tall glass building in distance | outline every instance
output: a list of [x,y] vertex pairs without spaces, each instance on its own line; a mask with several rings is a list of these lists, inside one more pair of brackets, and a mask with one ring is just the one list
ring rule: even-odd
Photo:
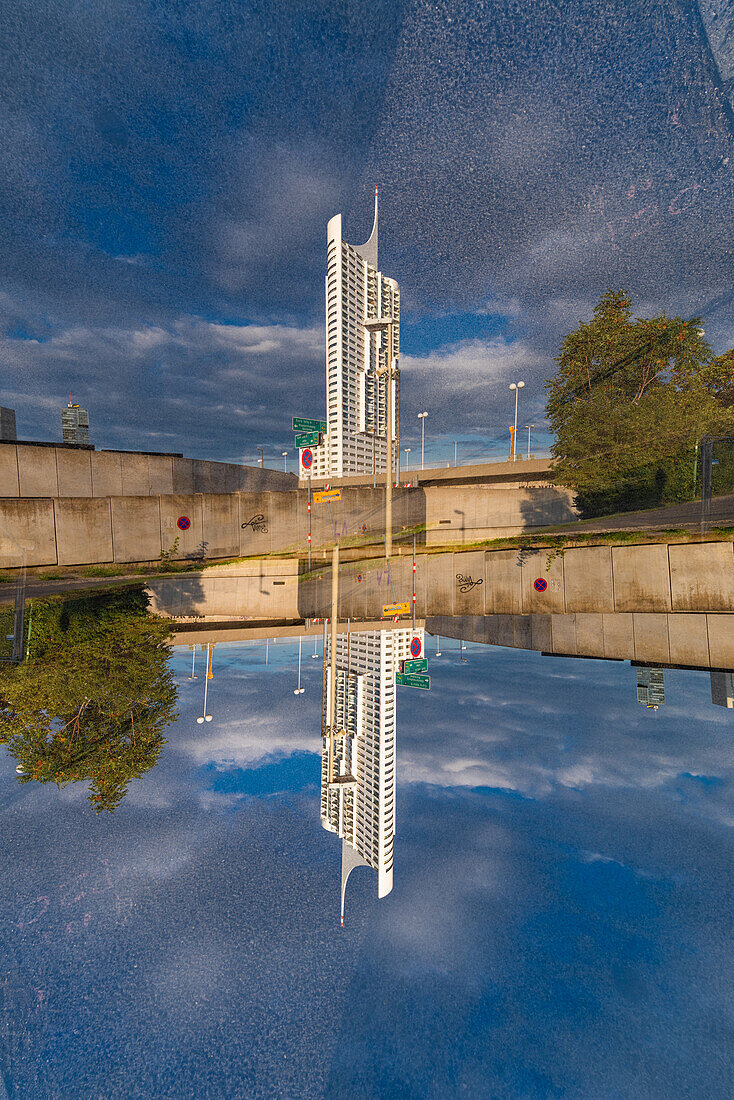
[[64,443],[90,445],[89,422],[89,415],[87,410],[75,405],[70,401],[66,408],[62,410],[62,438]]
[[[390,360],[387,329],[369,330],[365,321],[392,321],[392,357],[396,362],[399,354],[400,294],[397,282],[381,273],[378,267],[378,195],[376,187],[373,229],[368,241],[359,247],[348,243],[342,238],[342,215],[336,215],[327,224],[326,320],[326,410],[327,432],[321,445],[313,449],[313,464],[308,472],[302,464],[302,449],[299,453],[300,476],[335,477],[386,471],[387,459],[387,379],[384,372]],[[393,467],[397,469],[399,409],[399,376],[393,384]]]

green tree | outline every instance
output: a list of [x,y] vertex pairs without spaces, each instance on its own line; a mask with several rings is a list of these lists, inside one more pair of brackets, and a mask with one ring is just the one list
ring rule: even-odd
[[168,665],[168,622],[149,613],[147,596],[141,585],[115,592],[85,597],[34,602],[28,659],[22,665],[0,669],[0,739],[22,767],[21,781],[55,782],[60,786],[71,781],[87,781],[90,785],[89,801],[96,810],[113,810],[123,798],[131,779],[142,775],[156,763],[165,740],[162,733],[175,718],[176,691]]
[[594,309],[592,320],[566,336],[557,359],[558,371],[548,383],[547,416],[554,435],[554,480],[575,490],[579,507],[583,515],[596,515],[691,498],[695,492],[693,477],[695,446],[703,435],[734,431],[734,409],[727,406],[725,395],[732,382],[732,353],[714,359],[700,328],[700,319],[660,316],[632,319],[632,301],[626,293],[608,290]]

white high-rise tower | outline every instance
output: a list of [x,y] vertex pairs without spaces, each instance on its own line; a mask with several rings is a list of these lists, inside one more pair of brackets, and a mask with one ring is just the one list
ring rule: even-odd
[[324,685],[321,800],[321,825],[342,838],[341,914],[343,923],[346,884],[351,870],[359,866],[368,866],[378,872],[378,897],[389,895],[393,884],[393,841],[395,830],[396,750],[396,676],[400,661],[411,658],[411,640],[418,636],[423,652],[424,628],[408,628],[356,631],[338,634],[336,650],[335,737],[331,737],[330,693],[331,677],[330,639],[327,639]]
[[[385,472],[387,456],[387,372],[389,368],[388,333],[392,333],[392,360],[397,362],[399,351],[400,296],[397,282],[383,275],[378,268],[378,193],[375,187],[375,207],[373,228],[368,241],[360,246],[349,245],[342,237],[342,215],[337,215],[329,221],[327,229],[326,322],[326,382],[327,432],[322,445],[313,449],[313,464],[309,471],[313,477],[334,477]],[[393,387],[393,464],[396,469],[399,444],[399,379],[397,375]],[[384,328],[367,327],[365,322],[385,321]],[[301,477],[308,476],[301,460],[299,466]]]

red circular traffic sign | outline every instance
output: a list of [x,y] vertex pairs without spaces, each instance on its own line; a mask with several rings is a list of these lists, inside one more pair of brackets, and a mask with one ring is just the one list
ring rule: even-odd
[[540,592],[544,592],[547,588],[547,581],[543,578],[539,578],[534,581],[534,587],[536,591]]
[[188,516],[180,516],[177,521],[177,527],[183,531],[190,529],[191,522]]
[[418,658],[421,653],[421,640],[417,637],[413,637],[410,646],[410,652],[414,658]]
[[313,461],[313,453],[308,447],[302,451],[301,460],[302,464],[305,469],[310,469],[312,465]]

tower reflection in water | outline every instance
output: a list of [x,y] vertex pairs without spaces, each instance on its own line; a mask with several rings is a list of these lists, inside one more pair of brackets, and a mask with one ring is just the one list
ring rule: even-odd
[[[393,841],[396,829],[395,803],[396,781],[396,673],[400,671],[400,662],[411,658],[411,640],[417,637],[420,643],[420,653],[424,652],[424,632],[422,628],[401,628],[366,631],[349,631],[337,635],[335,659],[332,663],[331,638],[327,639],[324,658],[322,725],[321,820],[324,828],[342,839],[341,897],[341,925],[344,921],[344,904],[347,881],[353,868],[365,865],[378,873],[378,898],[388,895],[393,887]],[[332,667],[336,676],[332,686]]]

